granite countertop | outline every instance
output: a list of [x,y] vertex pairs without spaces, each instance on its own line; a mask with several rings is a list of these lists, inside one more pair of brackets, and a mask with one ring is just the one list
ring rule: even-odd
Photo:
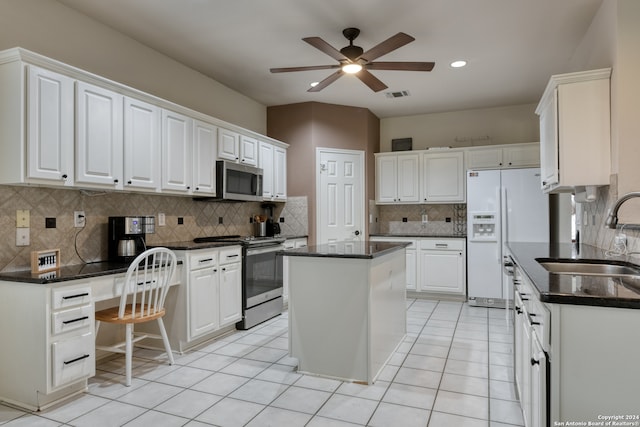
[[79,264],[62,267],[57,270],[45,273],[33,273],[29,270],[25,270],[12,272],[6,272],[0,273],[0,280],[16,282],[32,283],[37,284],[46,284],[95,277],[112,274],[126,273],[130,263],[112,262],[96,262],[94,263]]
[[[213,242],[196,243],[192,241],[187,241],[165,242],[149,245],[147,247],[166,247],[172,250],[191,250],[215,248],[238,245],[242,243],[242,238],[237,240],[233,240]],[[281,235],[277,237],[286,239],[307,238],[307,235]]]
[[608,257],[603,249],[587,245],[536,243],[508,243],[507,246],[518,266],[531,281],[542,302],[551,303],[615,307],[640,309],[640,279],[587,275],[554,274],[548,272],[536,259],[580,261],[589,260],[611,263],[637,265],[626,261],[624,257]]
[[284,251],[279,252],[286,256],[308,257],[352,258],[360,259],[371,259],[385,255],[404,248],[410,243],[396,242],[398,243],[386,242],[358,241],[343,241],[335,243],[318,245]]
[[369,235],[372,237],[385,237],[416,238],[457,238],[466,239],[466,235],[454,234],[429,234],[407,233],[374,233]]

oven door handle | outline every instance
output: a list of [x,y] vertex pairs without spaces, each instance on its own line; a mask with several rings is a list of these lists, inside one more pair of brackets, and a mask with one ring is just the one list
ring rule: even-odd
[[276,245],[263,246],[258,248],[251,248],[247,249],[246,254],[246,256],[257,255],[272,252],[284,250],[284,245],[280,244]]

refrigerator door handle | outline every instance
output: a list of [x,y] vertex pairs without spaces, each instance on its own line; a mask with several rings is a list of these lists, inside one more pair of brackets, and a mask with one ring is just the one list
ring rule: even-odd
[[495,214],[497,215],[495,230],[496,234],[496,259],[498,264],[502,265],[502,232],[503,222],[505,218],[504,213],[503,198],[502,198],[504,191],[504,187],[496,187],[496,195],[497,203],[501,210]]
[[507,242],[508,238],[508,210],[507,191],[506,187],[501,187],[501,198],[502,196],[501,205],[501,237],[500,244],[503,245]]

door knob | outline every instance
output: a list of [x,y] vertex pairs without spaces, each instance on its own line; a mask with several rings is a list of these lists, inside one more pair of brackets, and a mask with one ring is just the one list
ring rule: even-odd
[[359,236],[360,234],[360,232],[361,231],[357,230],[354,232],[355,236]]

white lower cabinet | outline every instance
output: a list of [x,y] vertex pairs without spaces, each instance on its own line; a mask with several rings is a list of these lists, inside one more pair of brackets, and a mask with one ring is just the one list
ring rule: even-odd
[[[289,298],[289,258],[285,256],[283,258],[283,303],[287,303]],[[302,238],[287,239],[283,244],[285,250],[288,250],[307,246],[307,238],[306,237]]]
[[2,339],[2,349],[0,353],[0,400],[34,410],[42,409],[52,405],[72,393],[86,389],[86,380],[95,374],[94,305],[92,301],[92,289],[86,281],[71,281],[52,284],[31,284],[8,282],[0,282],[0,335]]
[[408,291],[427,292],[460,296],[466,294],[466,241],[461,238],[406,237],[372,236],[369,241],[388,242],[406,242],[410,244],[406,248],[406,274]]
[[[209,338],[222,329],[234,324],[242,318],[242,289],[241,285],[242,255],[241,246],[229,246],[229,247],[183,251],[177,251],[178,256],[185,261],[183,286],[178,301],[183,300],[184,304],[178,302],[173,314],[169,313],[173,321],[170,327],[169,336],[172,347],[182,351],[196,343]],[[180,328],[181,318],[187,318],[185,328]]]

